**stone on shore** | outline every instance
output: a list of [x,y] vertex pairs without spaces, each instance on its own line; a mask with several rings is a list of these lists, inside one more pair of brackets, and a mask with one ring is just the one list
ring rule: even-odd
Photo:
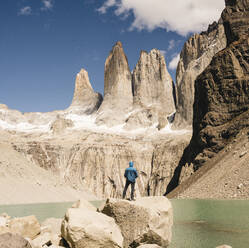
[[28,241],[18,234],[9,233],[5,233],[0,235],[0,247],[3,248],[32,248]]
[[60,243],[62,238],[61,237],[61,228],[62,220],[64,219],[56,218],[48,218],[50,219],[46,219],[41,225],[41,233],[49,233],[50,237],[50,242],[51,240],[52,245],[57,245],[57,247]]
[[162,247],[167,247],[171,241],[172,233],[171,231],[173,223],[173,211],[172,206],[169,200],[165,197],[156,197],[148,197],[140,198],[133,202],[127,201],[128,200],[108,199],[105,205],[102,210],[103,213],[115,219],[116,223],[120,226],[122,234],[124,238],[124,248],[126,248],[130,246],[135,247],[139,246],[141,244],[156,244]]
[[48,246],[52,244],[51,240],[51,236],[50,233],[44,233],[40,235],[33,240],[31,242],[32,248],[41,248],[45,246],[45,245],[49,245]]
[[90,202],[84,199],[80,199],[72,205],[72,208],[87,208],[88,210],[97,211],[97,208],[93,206]]
[[227,245],[223,245],[216,247],[217,248],[233,248],[231,246]]
[[123,247],[123,238],[120,229],[115,222],[114,219],[101,213],[95,212],[86,208],[70,208],[67,212],[62,223],[61,231],[62,236],[67,242],[71,248],[93,248],[98,247],[119,248]]
[[161,247],[155,244],[144,244],[142,245],[141,245],[137,248],[159,248]]
[[25,238],[28,238],[33,239],[39,234],[41,230],[40,225],[37,219],[33,214],[32,216],[28,216],[19,218],[14,218],[9,221],[9,226],[11,234],[12,233],[16,233],[20,235]]

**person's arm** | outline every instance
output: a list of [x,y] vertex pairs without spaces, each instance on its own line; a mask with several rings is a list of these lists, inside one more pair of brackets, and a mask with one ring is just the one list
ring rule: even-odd
[[124,175],[125,178],[127,178],[127,170],[126,168]]
[[138,176],[138,173],[136,169],[135,170],[135,178],[139,177]]

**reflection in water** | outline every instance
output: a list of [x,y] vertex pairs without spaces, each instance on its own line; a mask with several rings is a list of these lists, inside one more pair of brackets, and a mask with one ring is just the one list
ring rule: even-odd
[[[173,205],[174,213],[173,239],[170,248],[213,248],[226,243],[234,248],[249,248],[249,201],[239,200],[175,200],[171,200]],[[41,222],[47,218],[53,217],[58,218],[63,218],[67,208],[72,207],[72,202],[65,203],[51,203],[33,204],[0,206],[0,213],[6,212],[11,216],[25,216],[34,214],[38,219]],[[96,201],[92,204],[97,207],[102,203],[100,202]]]

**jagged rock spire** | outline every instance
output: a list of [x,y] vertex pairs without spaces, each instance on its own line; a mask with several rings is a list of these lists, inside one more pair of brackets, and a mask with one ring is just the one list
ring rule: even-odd
[[81,69],[81,71],[77,74],[75,82],[75,89],[73,98],[72,103],[70,107],[70,110],[74,109],[76,111],[80,113],[78,114],[90,114],[97,110],[102,102],[102,98],[101,94],[97,93],[95,93],[93,89],[89,80],[88,73],[85,69]]
[[153,49],[148,53],[144,51],[141,52],[139,60],[134,70],[133,75],[134,103],[143,106],[157,105],[158,107],[163,108],[165,113],[169,114],[175,111],[175,105],[173,95],[173,81],[170,75],[167,70],[165,61],[164,56],[161,55],[159,50]]
[[123,49],[122,44],[119,40],[113,47],[105,63],[104,88],[104,97],[111,94],[112,98],[125,98],[128,105],[132,102],[132,96],[131,77],[131,73],[129,68],[128,61]]
[[160,129],[165,127],[168,122],[167,118],[171,113],[175,112],[175,104],[173,94],[173,89],[174,87],[172,78],[168,72],[166,67],[166,63],[164,58],[157,49],[153,49],[148,53],[144,51],[141,52],[139,60],[133,72],[132,80],[134,99],[134,109],[133,113],[129,116],[126,122],[126,129],[132,129],[142,127],[148,127],[156,125]]
[[113,47],[109,55],[106,60],[105,64],[104,83],[104,99],[102,104],[98,112],[98,116],[97,121],[98,124],[106,124],[110,126],[123,123],[126,115],[132,107],[133,100],[131,78],[131,74],[126,56],[123,49],[121,42],[119,40]]

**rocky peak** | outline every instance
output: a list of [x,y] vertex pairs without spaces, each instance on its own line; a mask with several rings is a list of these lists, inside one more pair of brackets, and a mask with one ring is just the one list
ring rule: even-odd
[[174,126],[178,128],[186,127],[187,126],[191,127],[193,118],[194,87],[194,83],[198,75],[202,73],[209,64],[215,54],[226,47],[226,37],[223,24],[221,18],[218,23],[215,22],[211,25],[209,27],[207,31],[200,34],[195,34],[189,38],[189,40],[185,43],[180,55],[180,60],[178,64],[176,75],[176,93],[177,97],[176,103],[177,107]]
[[123,123],[125,119],[126,114],[130,111],[132,107],[133,99],[131,79],[131,73],[129,68],[128,61],[124,52],[121,42],[117,42],[113,47],[109,55],[106,60],[105,64],[104,83],[104,99],[102,104],[98,112],[98,116],[96,122],[98,124],[106,124],[109,126],[117,125]]
[[134,103],[141,106],[157,105],[165,110],[165,113],[169,114],[175,111],[175,106],[173,96],[173,80],[168,72],[166,67],[166,63],[164,58],[157,49],[153,49],[148,53],[144,51],[141,52],[139,60],[133,72],[132,83],[133,81]]
[[101,94],[97,93],[95,93],[91,85],[87,71],[83,69],[81,69],[81,71],[77,74],[75,82],[75,89],[73,98],[72,103],[70,107],[70,111],[76,112],[79,114],[90,114],[97,110],[102,102],[102,98]]
[[132,129],[141,127],[147,127],[152,126],[156,124],[160,129],[164,127],[168,123],[167,118],[171,113],[175,112],[175,104],[173,94],[173,80],[168,72],[166,67],[166,63],[164,58],[157,49],[153,49],[148,53],[144,51],[141,51],[140,57],[138,62],[133,72],[132,78],[132,82],[134,98],[134,111],[129,117],[126,122],[126,129]]
[[77,74],[75,82],[75,87],[74,96],[72,101],[72,105],[81,105],[82,101],[84,101],[84,97],[85,99],[89,93],[93,93],[93,89],[90,83],[88,73],[86,70],[82,69],[81,70],[78,74]]
[[107,95],[111,95],[113,99],[114,98],[126,98],[127,103],[132,101],[131,77],[130,69],[129,68],[128,61],[123,49],[122,44],[119,40],[113,47],[105,63],[104,88],[104,97]]

